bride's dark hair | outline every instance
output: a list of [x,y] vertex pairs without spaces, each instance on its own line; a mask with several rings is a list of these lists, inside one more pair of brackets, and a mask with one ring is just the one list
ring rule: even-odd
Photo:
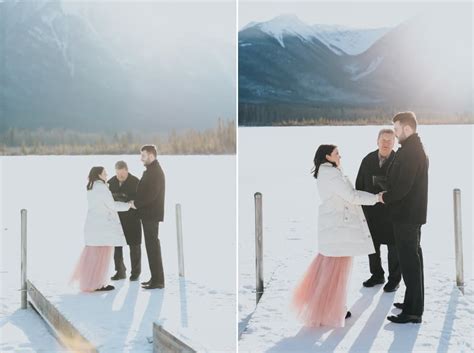
[[332,164],[335,168],[337,165],[333,162],[331,162],[327,160],[326,155],[330,155],[334,150],[338,146],[332,145],[324,144],[319,146],[315,154],[314,159],[314,167],[312,171],[313,176],[317,179],[319,170],[321,164],[328,162]]
[[92,167],[89,173],[88,179],[87,190],[91,190],[93,186],[93,183],[98,180],[103,180],[98,176],[104,171],[104,167],[100,166],[94,166],[96,167]]

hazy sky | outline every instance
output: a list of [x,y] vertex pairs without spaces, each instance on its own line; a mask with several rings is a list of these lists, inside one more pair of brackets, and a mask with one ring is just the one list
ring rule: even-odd
[[320,1],[316,0],[308,1],[279,1],[261,0],[259,1],[239,0],[239,29],[246,25],[252,21],[260,22],[269,20],[281,14],[296,14],[300,19],[308,24],[332,24],[343,25],[351,27],[371,28],[376,27],[392,27],[397,25],[420,12],[427,10],[434,3],[431,1],[423,1],[417,2],[380,0],[376,2],[364,2],[352,0],[342,2],[334,1]]
[[101,1],[63,1],[63,7],[68,13],[77,14],[82,18],[87,18],[103,43],[110,49],[116,59],[129,67],[126,71],[130,78],[130,88],[135,96],[147,102],[142,104],[144,114],[150,115],[154,108],[157,115],[163,116],[177,127],[199,128],[214,126],[218,118],[235,118],[236,89],[236,3],[229,0],[209,1]]

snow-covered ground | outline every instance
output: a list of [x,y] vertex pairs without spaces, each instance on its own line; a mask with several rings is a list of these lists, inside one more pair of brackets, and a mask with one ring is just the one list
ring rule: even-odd
[[[347,351],[356,352],[379,351],[402,352],[471,352],[474,346],[472,340],[473,326],[472,273],[473,126],[420,126],[419,132],[430,159],[428,222],[422,229],[422,245],[424,254],[426,289],[426,307],[422,325],[397,325],[387,322],[386,315],[398,311],[392,308],[392,301],[399,301],[403,296],[403,286],[394,294],[385,294],[380,287],[365,290],[360,283],[369,277],[367,258],[355,257],[348,304],[354,315],[343,330],[306,330],[295,318],[288,306],[292,290],[317,252],[317,206],[319,202],[315,182],[310,173],[315,150],[321,143],[333,143],[339,146],[344,172],[354,181],[361,160],[367,153],[376,149],[378,126],[354,127],[315,127],[239,128],[239,315],[240,351],[290,352],[295,351]],[[263,193],[264,251],[264,270],[266,291],[255,311],[254,209],[253,194],[258,191]],[[455,187],[462,190],[463,239],[464,247],[464,269],[467,286],[463,297],[454,286],[455,277],[452,191]],[[386,261],[385,248],[382,257]]]
[[[113,312],[114,320],[124,323],[119,331],[111,333],[106,342],[122,342],[127,351],[151,351],[151,346],[146,338],[151,336],[151,321],[167,320],[167,325],[178,325],[181,333],[207,349],[234,351],[236,326],[235,320],[236,226],[235,193],[236,188],[235,156],[163,156],[159,158],[166,175],[166,198],[165,221],[159,228],[167,286],[164,292],[157,290],[148,292],[127,281],[118,282],[116,290],[99,296],[79,294],[66,285],[83,246],[82,230],[86,212],[86,177],[92,165],[103,165],[111,176],[114,171],[114,163],[120,159],[126,160],[133,175],[141,176],[143,168],[137,155],[127,156],[49,156],[1,157],[1,211],[2,219],[0,277],[1,288],[0,335],[0,351],[61,351],[61,347],[48,332],[46,327],[33,311],[19,311],[20,245],[20,208],[28,208],[28,277],[41,289],[41,285],[67,309],[69,314],[96,320],[96,327],[103,327],[100,315],[95,316],[95,298],[100,298],[111,311],[103,310],[104,314]],[[178,269],[175,212],[176,202],[182,205],[186,283],[178,282]],[[142,245],[142,279],[148,280],[149,272],[145,249]],[[201,309],[212,305],[217,306],[210,319]],[[87,308],[80,304],[88,302],[92,307],[87,316],[83,314]],[[170,312],[172,306],[177,309],[174,321]],[[125,264],[129,264],[128,251],[125,247]],[[183,319],[188,326],[188,330],[182,330]],[[204,341],[195,335],[205,335]],[[125,338],[122,330],[129,330]]]

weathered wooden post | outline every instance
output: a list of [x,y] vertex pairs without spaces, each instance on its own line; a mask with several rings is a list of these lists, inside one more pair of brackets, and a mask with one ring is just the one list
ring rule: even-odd
[[264,291],[263,259],[263,226],[262,203],[262,194],[258,192],[254,194],[255,206],[255,239],[256,261],[256,300],[257,305]]

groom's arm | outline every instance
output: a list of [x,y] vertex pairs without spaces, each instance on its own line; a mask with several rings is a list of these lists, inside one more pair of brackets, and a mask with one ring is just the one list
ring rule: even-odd
[[383,195],[383,201],[386,205],[400,200],[404,198],[412,188],[416,178],[418,170],[418,164],[417,157],[412,153],[405,153],[402,161],[396,161],[391,168],[389,179],[389,185],[390,189],[385,193]]
[[158,197],[159,193],[159,186],[160,184],[158,179],[154,178],[154,180],[150,180],[146,184],[141,186],[137,191],[136,197],[134,201],[134,206],[138,209],[145,207],[153,202]]

